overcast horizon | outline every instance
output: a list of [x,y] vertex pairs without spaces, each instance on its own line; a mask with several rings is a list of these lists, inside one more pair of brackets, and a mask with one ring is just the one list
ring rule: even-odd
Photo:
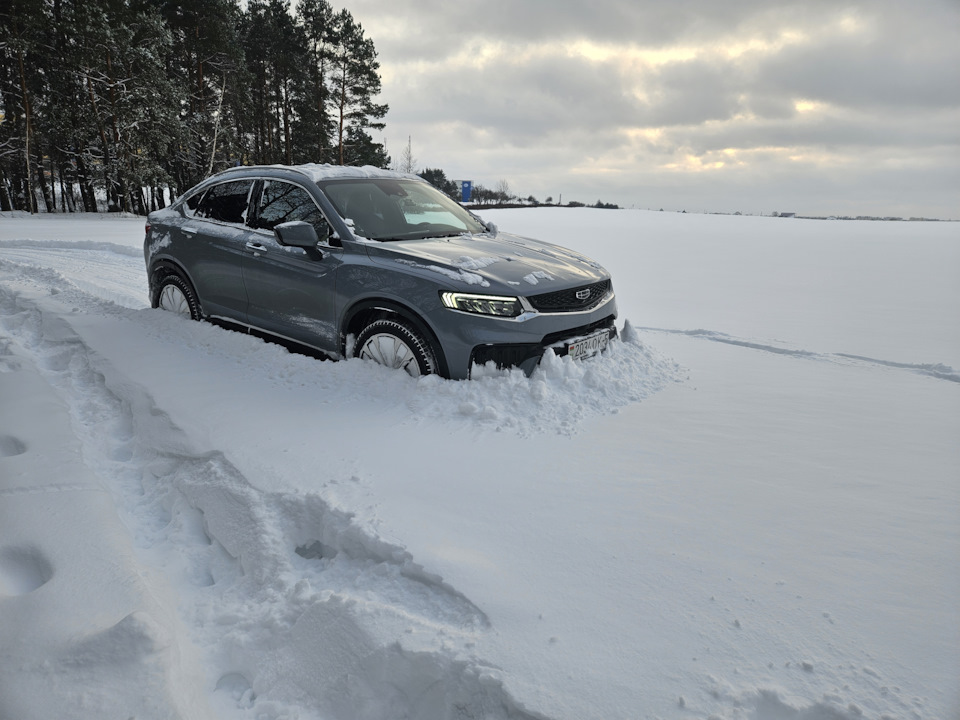
[[960,3],[950,0],[851,2],[842,6],[825,0],[772,4],[755,0],[656,3],[643,0],[597,0],[589,5],[561,0],[500,0],[468,5],[436,0],[349,0],[344,3],[377,46],[384,86],[379,100],[390,105],[382,138],[396,163],[410,140],[417,168],[442,168],[450,179],[467,180],[492,188],[505,179],[515,194],[591,204],[599,200],[629,207],[695,212],[794,213],[813,215],[867,215],[960,219]]

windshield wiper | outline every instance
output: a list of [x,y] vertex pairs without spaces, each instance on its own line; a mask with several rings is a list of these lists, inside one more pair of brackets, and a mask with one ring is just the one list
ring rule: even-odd
[[421,235],[416,239],[431,239],[449,237],[456,237],[464,234],[464,231],[446,231],[437,233]]
[[420,234],[414,233],[401,236],[373,237],[368,239],[385,242],[394,241],[420,240],[447,237],[454,237],[460,235],[460,232],[443,232],[445,233],[431,234]]

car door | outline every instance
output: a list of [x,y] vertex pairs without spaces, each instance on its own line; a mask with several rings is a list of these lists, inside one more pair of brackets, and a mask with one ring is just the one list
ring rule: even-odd
[[265,179],[255,192],[257,199],[250,237],[246,244],[243,265],[243,277],[248,299],[247,315],[249,323],[270,332],[314,347],[332,356],[339,356],[339,337],[336,325],[335,291],[337,270],[342,261],[343,249],[325,244],[319,245],[319,251],[309,253],[301,248],[280,246],[275,237],[273,227],[280,223],[298,220],[313,223],[321,236],[326,235],[327,220],[305,187],[287,181]]
[[242,263],[250,230],[246,225],[251,191],[254,183],[253,179],[241,179],[219,183],[211,186],[205,191],[187,199],[184,205],[184,217],[178,229],[183,241],[178,244],[178,257],[187,268],[206,315],[246,322],[247,297],[242,278]]

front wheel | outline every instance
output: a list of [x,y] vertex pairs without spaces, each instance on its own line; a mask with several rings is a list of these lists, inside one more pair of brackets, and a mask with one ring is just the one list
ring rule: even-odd
[[355,356],[364,359],[369,359],[387,367],[404,370],[413,377],[436,373],[436,360],[434,354],[427,341],[412,327],[402,320],[380,319],[369,324],[362,330],[357,339],[354,352]]
[[169,274],[161,279],[158,286],[156,307],[196,320],[200,320],[202,316],[198,299],[190,284],[177,274]]

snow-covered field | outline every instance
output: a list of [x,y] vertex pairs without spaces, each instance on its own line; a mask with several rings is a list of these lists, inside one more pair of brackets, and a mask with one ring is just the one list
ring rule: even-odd
[[141,218],[0,216],[0,719],[67,718],[514,718],[570,720],[629,718],[815,719],[904,718],[956,720],[960,710],[960,224],[852,222],[550,208],[484,212],[504,230],[551,240],[587,253],[612,271],[619,300],[621,337],[604,356],[579,364],[550,358],[533,377],[489,372],[467,383],[411,378],[359,361],[323,363],[251,337],[147,308]]

